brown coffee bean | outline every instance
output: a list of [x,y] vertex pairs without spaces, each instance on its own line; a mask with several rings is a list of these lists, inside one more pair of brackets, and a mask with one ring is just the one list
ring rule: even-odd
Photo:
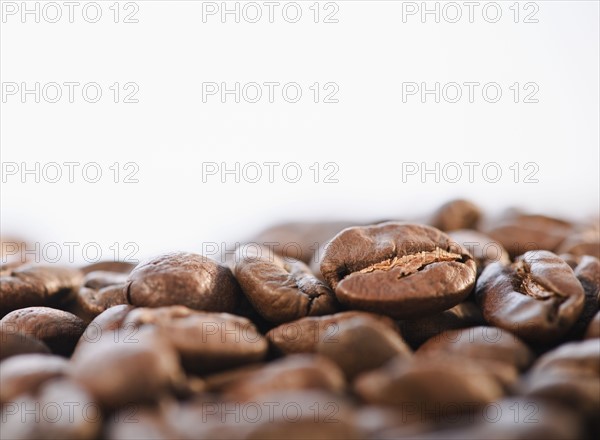
[[418,319],[398,321],[398,325],[400,333],[413,349],[417,348],[427,340],[447,330],[450,330],[475,326],[485,324],[481,310],[476,304],[470,301],[465,301],[445,311],[426,317]]
[[[434,404],[446,408],[450,411],[460,411],[465,409],[467,404],[472,407],[481,407],[501,397],[503,393],[501,386],[492,374],[472,360],[458,359],[452,355],[445,358],[437,359],[437,362],[430,362],[426,359],[415,358],[411,361],[405,358],[393,359],[382,368],[368,372],[358,377],[354,383],[354,390],[364,401],[374,404],[423,408],[427,405]],[[426,417],[431,414],[420,414]]]
[[521,370],[525,369],[532,363],[534,356],[528,346],[508,331],[499,328],[480,326],[442,332],[429,340],[418,349],[416,353],[418,357],[429,355],[433,353],[446,354],[453,354],[475,360],[490,360],[507,363]]
[[512,259],[530,250],[541,250],[556,251],[562,243],[572,231],[572,225],[568,222],[562,220],[540,215],[519,215],[497,225],[493,228],[487,231],[487,235],[499,242],[508,252]]
[[283,324],[267,332],[266,336],[270,343],[278,350],[283,353],[289,354],[294,353],[312,353],[316,352],[316,347],[319,340],[325,342],[334,340],[339,330],[339,325],[342,321],[358,317],[364,317],[371,320],[381,322],[395,330],[395,322],[388,317],[364,312],[349,311],[320,317],[307,317],[288,323]]
[[385,314],[400,319],[421,317],[451,308],[466,298],[475,284],[476,264],[466,250],[462,249],[445,234],[434,228],[425,226],[399,223],[385,223],[377,226],[349,228],[337,235],[325,253],[321,267],[322,274],[333,289],[339,301],[349,307]]
[[96,439],[100,430],[102,418],[101,409],[83,389],[66,379],[57,379],[46,382],[35,396],[27,394],[18,396],[4,408],[2,431],[3,438],[40,439],[91,440]]
[[251,401],[261,394],[279,391],[295,392],[299,390],[318,389],[335,393],[341,393],[345,387],[344,373],[331,361],[324,357],[312,354],[294,354],[272,362],[248,376],[230,384],[224,391],[224,397],[229,400],[244,401]]
[[248,244],[262,247],[267,246],[275,253],[283,257],[288,257],[299,260],[307,264],[314,255],[319,246],[325,243],[345,228],[358,224],[345,221],[335,221],[333,222],[295,222],[282,224],[274,226],[263,231],[251,240],[249,240]]
[[170,413],[166,411],[160,406],[156,406],[132,404],[126,406],[107,419],[105,426],[104,438],[108,440],[129,440],[152,439],[158,440],[165,439],[179,439],[183,438],[173,429],[169,420]]
[[61,357],[52,355],[40,354],[24,354],[11,357],[3,361],[0,365],[0,404],[4,404],[22,394],[35,393],[40,385],[50,379],[62,376],[67,373],[68,365],[68,361]]
[[127,304],[126,287],[126,283],[128,275],[125,273],[102,271],[94,271],[87,274],[84,279],[83,285],[79,290],[77,297],[77,301],[80,308],[87,316],[94,317],[101,313],[108,308],[118,305]]
[[549,251],[530,251],[517,258],[513,264],[505,266],[499,263],[493,263],[486,268],[478,280],[475,297],[482,308],[484,317],[490,324],[510,331],[529,342],[549,343],[555,341],[565,334],[578,319],[583,309],[584,301],[583,288],[570,267],[559,257]]
[[64,311],[46,307],[30,307],[13,311],[0,320],[0,327],[5,331],[22,333],[33,337],[44,342],[54,353],[66,356],[71,354],[78,340],[85,330],[86,326],[85,322],[73,314]]
[[596,313],[596,314],[590,322],[586,331],[585,335],[585,339],[589,339],[600,338],[600,311]]
[[147,332],[140,331],[126,339],[121,332],[114,331],[112,335],[101,338],[98,342],[82,345],[70,365],[70,377],[85,388],[104,408],[116,408],[123,405],[155,400],[172,387],[183,381],[183,374],[180,368],[178,355],[168,342],[162,338]]
[[154,329],[173,346],[180,356],[184,366],[189,372],[204,373],[260,361],[265,357],[268,349],[267,341],[257,330],[249,320],[235,315],[223,313],[206,313],[194,311],[182,306],[174,306],[154,309],[148,308],[140,308],[132,310],[127,316],[123,323],[124,329],[129,326]]
[[111,272],[115,273],[129,274],[137,265],[129,262],[115,261],[99,261],[101,262],[94,263],[84,266],[80,268],[81,272],[87,275],[92,272],[103,271]]
[[372,319],[358,316],[353,318],[340,321],[336,334],[332,338],[327,337],[321,338],[316,345],[316,352],[334,361],[342,370],[350,381],[359,374],[380,367],[396,356],[410,357],[413,353],[398,333],[390,326]]
[[240,288],[229,268],[210,259],[197,254],[179,252],[167,254],[154,258],[138,265],[129,275],[127,289],[128,302],[136,306],[149,307],[158,307],[174,305],[183,305],[192,309],[216,312],[229,312],[233,311],[241,293]]
[[211,374],[205,377],[206,391],[211,392],[220,392],[227,387],[234,383],[238,382],[240,383],[244,381],[267,364],[262,363],[255,363]]
[[441,206],[434,214],[429,223],[434,227],[443,231],[450,231],[462,229],[476,229],[482,214],[480,209],[474,203],[461,199],[448,202]]
[[478,275],[489,264],[495,262],[506,264],[510,263],[510,258],[507,252],[500,243],[482,233],[472,230],[463,229],[452,231],[448,233],[451,239],[468,251],[473,257],[477,265]]
[[589,228],[568,236],[562,243],[557,250],[557,253],[568,253],[577,256],[589,255],[600,259],[600,230]]
[[73,299],[83,279],[83,275],[79,270],[65,267],[25,265],[17,268],[0,278],[0,317],[14,310],[34,306],[57,306]]
[[598,339],[591,339],[581,342],[564,344],[540,357],[532,367],[525,381],[523,390],[526,395],[558,402],[575,409],[586,416],[597,419],[597,415],[600,410],[600,345]]
[[583,310],[579,317],[566,336],[567,339],[581,339],[585,333],[592,320],[599,310],[600,304],[600,259],[590,256],[581,256],[576,258],[578,263],[573,270],[577,278],[580,282],[583,288],[585,296]]
[[257,312],[270,322],[278,323],[289,322],[307,316],[316,316],[334,313],[339,307],[334,295],[327,285],[317,279],[306,265],[300,261],[280,258],[274,254],[263,253],[255,254],[240,255],[234,269],[234,273],[244,293]]
[[50,354],[51,352],[47,345],[43,342],[31,336],[21,333],[13,332],[3,328],[0,328],[0,361],[1,361],[12,356],[23,354]]

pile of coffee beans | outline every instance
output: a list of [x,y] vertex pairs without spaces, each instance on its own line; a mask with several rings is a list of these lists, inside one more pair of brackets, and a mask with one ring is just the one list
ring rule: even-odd
[[[270,228],[220,257],[173,251],[137,264],[109,261],[81,267],[36,264],[2,255],[0,302],[0,372],[1,438],[12,439],[283,439],[592,439],[600,435],[600,234],[598,220],[576,222],[512,210],[496,220],[485,217],[477,206],[463,199],[446,203],[428,218],[398,221],[289,223]],[[21,241],[3,238],[11,250],[28,246]]]

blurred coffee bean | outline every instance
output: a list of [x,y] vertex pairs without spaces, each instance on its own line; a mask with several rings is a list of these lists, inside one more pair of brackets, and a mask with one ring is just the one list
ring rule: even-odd
[[418,349],[415,355],[419,357],[433,353],[455,354],[465,358],[476,360],[486,359],[508,363],[521,370],[525,369],[532,363],[534,356],[528,346],[507,330],[493,327],[479,326],[442,332],[429,340]]
[[586,331],[585,335],[585,339],[589,339],[600,338],[600,311],[596,313],[596,314],[590,322]]
[[590,256],[577,257],[578,263],[574,270],[575,275],[580,282],[583,288],[585,296],[583,310],[579,317],[567,335],[567,339],[581,339],[585,333],[592,320],[599,310],[600,302],[600,259]]
[[450,237],[435,228],[425,226],[399,223],[385,223],[377,226],[349,228],[337,235],[326,250],[321,267],[322,274],[333,289],[339,301],[348,307],[379,313],[402,319],[421,317],[448,309],[464,300],[475,285],[476,265],[469,253],[451,241]]
[[256,372],[265,366],[267,364],[261,363],[254,363],[256,364],[243,365],[245,366],[229,369],[224,371],[211,374],[205,377],[206,390],[210,392],[220,392],[227,387],[236,382],[241,383],[247,378],[252,376]]
[[320,317],[307,317],[288,323],[283,324],[267,332],[266,336],[269,341],[276,349],[285,354],[298,353],[309,353],[316,352],[317,343],[322,342],[334,341],[339,330],[339,326],[342,321],[351,319],[355,317],[362,317],[377,322],[381,322],[395,330],[395,322],[388,317],[364,312],[353,311],[349,311]]
[[39,386],[50,379],[62,376],[68,371],[68,361],[61,357],[52,355],[40,354],[25,354],[13,356],[0,362],[0,404],[5,404],[18,396],[22,394],[31,394],[36,392]]
[[477,282],[476,298],[482,309],[484,317],[490,324],[511,331],[521,338],[529,342],[550,343],[557,340],[567,332],[579,318],[584,306],[584,293],[581,284],[569,266],[559,257],[549,251],[530,251],[517,258],[512,265],[493,263],[486,267]]
[[11,312],[0,320],[0,328],[7,332],[16,332],[31,336],[42,341],[55,353],[60,355],[69,356],[72,352],[78,340],[85,330],[86,326],[85,322],[73,314],[64,311],[46,307],[29,307]]
[[307,316],[316,316],[334,313],[338,309],[338,305],[334,295],[327,285],[317,279],[306,265],[300,261],[288,258],[284,259],[267,252],[240,255],[234,268],[234,273],[244,293],[257,312],[270,322],[278,323],[289,322]]
[[350,381],[360,373],[380,367],[396,356],[410,357],[413,353],[398,333],[390,326],[372,319],[358,316],[353,318],[340,321],[336,333],[333,337],[323,337],[316,343],[316,352],[325,356],[335,362],[342,370]]
[[51,352],[47,345],[42,341],[26,334],[13,331],[0,327],[0,361],[1,361],[12,356],[23,354],[32,354],[36,353],[41,354],[50,354]]
[[224,313],[209,313],[194,311],[183,306],[172,306],[160,308],[138,308],[133,310],[128,314],[123,323],[124,329],[129,327],[145,329],[156,329],[158,334],[172,345],[179,355],[186,370],[198,373],[204,373],[260,361],[266,356],[268,345],[266,340],[249,320],[235,315]]
[[251,401],[261,394],[279,391],[291,393],[296,391],[314,389],[328,391],[334,393],[341,393],[345,387],[345,381],[343,372],[333,362],[322,356],[311,354],[296,354],[272,362],[249,375],[241,378],[227,386],[224,391],[225,399],[240,401]]
[[444,331],[475,326],[485,324],[481,310],[476,304],[470,301],[465,301],[447,310],[427,317],[410,320],[403,320],[398,322],[400,333],[413,349],[417,348],[423,343],[434,336]]
[[23,265],[0,277],[0,317],[14,310],[35,306],[58,306],[66,303],[74,298],[83,280],[83,275],[78,269],[56,266],[49,266]]
[[556,251],[561,244],[572,231],[572,224],[562,220],[540,215],[518,215],[513,218],[505,221],[488,230],[487,233],[491,238],[498,241],[508,252],[512,259],[530,250],[541,250]]
[[469,252],[473,257],[477,265],[478,275],[489,264],[495,262],[506,264],[510,263],[510,259],[508,253],[500,243],[480,232],[472,230],[462,229],[449,232],[448,235],[453,240]]
[[417,358],[410,360],[403,357],[394,359],[381,368],[366,373],[358,377],[354,383],[354,391],[367,403],[420,409],[411,415],[419,420],[436,415],[427,411],[419,412],[433,405],[438,408],[445,408],[449,411],[458,413],[470,410],[474,407],[481,407],[503,396],[502,387],[493,375],[474,361],[449,356],[445,358],[439,358],[434,362]]
[[431,219],[428,223],[432,226],[443,231],[452,231],[462,229],[476,229],[482,214],[481,210],[473,203],[466,200],[458,199],[446,203],[439,208],[433,215]]
[[153,439],[157,440],[168,439],[179,439],[181,438],[176,431],[172,428],[171,423],[168,419],[169,413],[165,411],[162,406],[154,406],[146,405],[132,404],[126,406],[109,417],[105,426],[104,438],[108,440],[130,440]]
[[89,273],[84,277],[83,285],[79,290],[77,297],[77,301],[82,311],[87,315],[94,317],[101,313],[108,308],[116,305],[127,304],[126,289],[126,283],[128,275],[124,273],[103,271],[94,271]]
[[136,266],[136,264],[128,262],[118,261],[102,261],[86,265],[80,268],[81,272],[87,275],[92,272],[102,271],[119,273],[126,274],[130,273]]
[[233,311],[241,293],[240,288],[229,268],[215,261],[197,254],[179,252],[162,255],[139,264],[129,275],[127,289],[127,296],[128,302],[136,306],[149,307],[158,307],[174,305],[183,305],[192,309],[214,312],[229,312]]
[[589,255],[600,259],[600,232],[598,229],[586,228],[588,229],[569,235],[562,243],[557,250],[557,253],[566,253],[578,256]]
[[332,222],[294,222],[286,223],[274,226],[263,231],[246,243],[263,247],[269,247],[277,254],[284,257],[290,257],[301,261],[308,265],[318,248],[344,229],[359,224],[354,222],[342,221],[336,221]]
[[592,417],[597,421],[597,416],[600,411],[600,342],[597,338],[584,341],[564,344],[540,357],[529,371],[523,386],[524,393],[528,396],[559,402],[578,411],[588,417]]
[[70,377],[86,389],[103,408],[115,408],[128,404],[152,401],[184,379],[180,368],[178,355],[168,342],[162,338],[140,330],[133,335],[126,337],[117,332],[96,342],[82,345],[76,356],[70,364]]

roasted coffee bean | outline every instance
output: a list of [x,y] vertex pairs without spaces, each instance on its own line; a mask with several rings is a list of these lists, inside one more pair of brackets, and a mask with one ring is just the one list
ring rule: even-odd
[[448,233],[451,239],[455,241],[472,255],[477,265],[478,275],[489,264],[495,262],[500,262],[504,264],[510,263],[510,259],[508,253],[501,244],[482,233],[472,230],[462,229],[452,231]]
[[396,356],[411,357],[412,351],[397,332],[390,326],[370,318],[357,316],[353,318],[340,321],[336,333],[332,338],[326,337],[320,339],[316,346],[316,352],[323,355],[332,360],[342,369],[348,379],[351,380],[359,374],[380,367]]
[[558,248],[557,253],[568,253],[577,256],[589,255],[600,259],[600,230],[589,228],[579,232],[568,236]]
[[6,405],[2,426],[2,438],[63,439],[67,440],[71,439],[75,440],[96,439],[100,430],[102,419],[101,408],[92,400],[91,396],[80,387],[65,379],[57,379],[46,382],[35,395],[27,394],[16,397],[13,401]]
[[139,264],[129,275],[127,287],[127,296],[128,302],[136,306],[149,307],[158,307],[174,305],[183,305],[192,309],[214,312],[229,312],[233,311],[241,293],[240,288],[229,268],[215,261],[197,254],[179,252],[162,255]]
[[125,338],[116,330],[110,337],[101,338],[98,342],[82,345],[70,365],[70,377],[85,388],[103,408],[115,408],[128,404],[152,401],[185,379],[180,368],[178,355],[168,342],[162,338],[148,332],[138,331],[133,337]]
[[555,251],[567,237],[572,230],[572,225],[568,222],[562,220],[540,215],[519,215],[509,220],[507,220],[487,231],[487,235],[499,242],[508,252],[512,259],[528,251],[535,250],[542,250]]
[[0,327],[5,331],[22,333],[33,337],[44,342],[54,353],[66,356],[71,354],[78,340],[85,330],[86,326],[85,322],[73,314],[64,311],[46,307],[30,307],[13,311],[0,320]]
[[596,314],[590,322],[587,329],[584,337],[587,339],[600,338],[600,311],[596,313]]
[[41,354],[50,354],[50,350],[45,343],[33,337],[26,334],[13,331],[0,327],[0,361],[9,357],[22,354],[32,354],[36,353]]
[[348,307],[385,314],[400,319],[415,318],[437,313],[452,307],[466,298],[475,284],[476,265],[470,254],[455,243],[445,234],[434,228],[425,226],[399,223],[386,223],[369,227],[357,227],[346,229],[335,237],[325,253],[321,267],[322,274],[333,289],[339,301]]
[[101,262],[94,263],[84,266],[80,268],[81,272],[87,275],[92,272],[103,271],[116,273],[129,274],[137,265],[129,262],[115,261],[99,261]]
[[434,227],[443,231],[450,231],[462,229],[476,229],[479,222],[482,216],[481,210],[474,204],[466,200],[459,199],[448,202],[441,206],[433,215],[429,223]]
[[521,370],[525,369],[530,365],[534,358],[533,354],[526,344],[521,341],[514,335],[503,329],[491,327],[480,326],[442,332],[429,340],[417,350],[416,355],[420,357],[434,353],[447,354],[453,354],[475,360],[490,360],[507,363]]
[[299,260],[307,264],[311,259],[320,245],[327,242],[339,232],[348,227],[356,225],[357,223],[342,221],[335,221],[333,222],[292,222],[274,226],[263,231],[255,237],[247,242],[247,245],[260,246],[262,247],[267,246],[277,254],[284,257],[288,257]]
[[86,315],[94,317],[101,313],[105,310],[116,305],[127,304],[126,289],[126,283],[128,275],[125,273],[102,271],[95,271],[87,274],[84,279],[83,285],[79,290],[77,297],[77,302],[81,309]]
[[475,326],[485,324],[481,310],[476,304],[470,301],[465,301],[445,311],[426,317],[418,319],[398,321],[398,326],[403,337],[413,349],[417,348],[427,340],[444,331]]
[[584,290],[585,297],[583,310],[579,317],[567,335],[567,339],[581,339],[585,333],[592,320],[597,313],[600,305],[600,259],[590,256],[582,256],[576,258],[579,260],[577,266],[573,269],[576,277],[580,282]]
[[65,375],[68,369],[68,361],[61,357],[52,355],[40,354],[24,354],[11,357],[1,362],[0,367],[0,404],[4,404],[22,394],[35,393],[40,385],[50,379]]
[[334,313],[338,308],[337,302],[333,293],[326,284],[318,280],[306,265],[300,261],[289,258],[283,259],[274,254],[269,254],[266,249],[265,252],[240,255],[234,269],[234,273],[245,295],[259,314],[269,321],[275,323],[289,322],[307,316],[316,316]]
[[83,275],[79,270],[65,267],[45,266],[26,265],[16,268],[0,278],[0,317],[14,310],[34,306],[57,306],[73,299],[83,279]]
[[285,354],[298,353],[312,353],[316,352],[317,343],[322,342],[334,341],[339,330],[339,326],[342,321],[352,319],[356,317],[363,317],[375,322],[381,322],[392,329],[395,329],[395,323],[388,317],[364,312],[350,311],[319,317],[309,317],[281,325],[269,331],[266,336],[269,341],[276,349]]
[[600,409],[600,344],[597,338],[584,341],[565,344],[545,354],[538,359],[529,372],[524,384],[524,391],[526,395],[558,402],[575,409],[588,417],[592,417],[597,420],[597,416]]
[[[365,373],[357,378],[354,383],[355,392],[367,403],[385,405],[423,408],[432,402],[451,411],[458,411],[465,410],[467,405],[474,407],[481,407],[503,396],[503,390],[496,378],[488,371],[471,360],[449,356],[445,358],[439,358],[434,362],[430,362],[426,359],[419,359],[395,358],[379,369]],[[432,414],[419,414],[420,418]]]
[[484,317],[490,324],[511,331],[521,338],[529,342],[550,343],[557,340],[567,332],[578,319],[583,309],[584,301],[584,291],[573,271],[561,258],[548,251],[530,251],[517,258],[513,264],[509,265],[494,263],[486,267],[478,281],[475,296],[482,309]]
[[226,370],[224,371],[211,374],[205,377],[206,391],[211,392],[220,392],[227,387],[234,383],[242,383],[247,378],[252,376],[257,371],[264,367],[267,364],[261,363],[255,363],[240,367]]
[[296,354],[274,361],[241,380],[232,383],[224,389],[224,395],[226,399],[241,401],[250,401],[261,394],[279,391],[291,392],[300,390],[317,389],[337,393],[342,392],[346,385],[343,372],[331,361],[324,357],[312,354]]
[[244,318],[230,314],[222,313],[207,313],[194,311],[183,306],[174,306],[161,308],[140,308],[132,310],[124,320],[123,327],[131,326],[157,330],[157,333],[172,345],[181,357],[184,367],[189,371],[200,373],[204,373],[260,361],[265,357],[268,347],[266,339],[261,335],[250,321]]

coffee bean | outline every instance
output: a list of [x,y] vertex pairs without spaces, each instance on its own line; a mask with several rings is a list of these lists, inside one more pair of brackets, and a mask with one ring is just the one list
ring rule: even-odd
[[35,393],[40,385],[50,379],[62,376],[67,373],[68,365],[68,361],[62,357],[52,355],[40,354],[24,354],[14,356],[2,361],[0,365],[0,404],[4,404],[22,394],[31,393]]
[[475,284],[476,264],[468,252],[453,242],[447,235],[432,227],[398,223],[385,223],[377,226],[348,228],[333,239],[324,256],[320,271],[334,291],[339,301],[348,307],[379,313],[402,319],[421,317],[451,308],[466,298]]
[[84,390],[65,378],[47,381],[35,395],[27,394],[18,396],[5,407],[6,411],[3,415],[2,438],[63,439],[83,440],[88,439],[92,440],[97,438],[101,427],[102,415],[100,408]]
[[[395,358],[379,369],[365,373],[357,378],[354,383],[354,390],[365,402],[375,404],[422,408],[432,402],[451,411],[459,411],[467,409],[467,405],[474,407],[481,407],[503,396],[502,388],[496,379],[484,368],[478,366],[476,362],[465,359],[456,359],[453,355],[430,362],[426,359],[417,359]],[[431,412],[418,415],[423,418],[432,415]]]
[[317,279],[306,265],[300,261],[288,258],[284,259],[272,254],[247,254],[240,257],[234,268],[234,273],[244,293],[257,312],[270,322],[281,323],[295,320],[307,316],[315,316],[333,313],[338,309],[337,302],[333,293],[327,285]]
[[17,268],[0,278],[0,317],[14,310],[34,306],[57,306],[73,299],[83,279],[83,275],[79,270],[65,267],[51,266],[39,266],[25,265]]
[[401,335],[413,349],[417,348],[427,340],[447,330],[457,329],[475,326],[485,324],[480,308],[474,303],[470,301],[465,301],[447,310],[427,317],[416,319],[399,321],[398,325]]
[[452,231],[448,233],[451,239],[470,252],[474,259],[477,265],[478,276],[486,266],[493,262],[500,262],[504,264],[510,263],[510,259],[508,253],[500,243],[480,232],[472,230],[462,229]]
[[149,307],[158,307],[174,305],[183,305],[192,309],[216,312],[228,312],[233,311],[241,293],[239,286],[229,268],[201,255],[180,252],[162,255],[139,264],[129,275],[127,287],[127,294],[128,302],[136,306]]
[[170,413],[163,410],[163,406],[145,406],[132,404],[114,413],[106,422],[104,436],[108,440],[129,440],[152,439],[172,439],[183,438],[173,428],[169,420]]
[[80,308],[87,316],[94,317],[101,313],[108,308],[118,305],[127,304],[126,289],[127,274],[117,272],[97,271],[87,273],[84,279],[83,285],[79,290],[77,297],[77,301]]
[[82,345],[77,354],[70,364],[70,377],[84,388],[105,408],[115,408],[128,404],[152,401],[183,380],[183,374],[180,368],[178,355],[168,342],[155,334],[140,331],[127,338],[115,330],[110,337],[101,338],[98,342]]
[[132,310],[123,321],[123,327],[139,327],[143,330],[154,329],[158,334],[172,345],[179,354],[186,369],[198,373],[204,373],[259,361],[263,359],[267,353],[268,345],[264,337],[260,334],[249,320],[230,314],[207,313],[194,311],[183,306],[174,306],[154,309],[148,308],[140,308]]
[[597,421],[597,415],[600,410],[600,345],[598,339],[592,339],[581,342],[576,342],[564,344],[540,357],[532,367],[524,383],[524,388],[523,392],[527,395],[561,403],[575,409],[589,418],[593,418]]
[[32,354],[36,353],[41,354],[50,354],[50,350],[45,343],[33,337],[26,334],[13,331],[0,327],[0,361],[1,361],[12,356],[23,354]]
[[573,269],[576,277],[580,282],[584,290],[585,296],[583,310],[578,319],[570,330],[567,335],[567,339],[581,339],[593,318],[598,312],[600,305],[600,259],[590,256],[575,257],[578,261],[577,266]]
[[459,199],[448,202],[441,206],[433,215],[429,223],[434,227],[443,231],[452,231],[462,229],[476,229],[482,215],[481,210],[474,204],[466,200]]
[[550,343],[557,340],[567,332],[578,319],[583,309],[584,301],[583,288],[570,267],[559,257],[549,251],[530,251],[517,258],[513,264],[509,265],[494,263],[486,267],[477,283],[476,298],[482,309],[484,318],[493,325],[512,332],[529,342]]
[[78,340],[85,330],[86,324],[79,318],[71,313],[46,307],[30,307],[13,311],[0,320],[0,327],[5,331],[22,333],[31,336],[44,342],[55,353],[60,355],[69,356],[72,352]]
[[272,362],[239,381],[233,382],[225,388],[224,395],[226,399],[238,401],[251,401],[261,394],[279,391],[291,392],[300,390],[317,389],[337,393],[343,392],[346,384],[343,373],[333,362],[324,357],[312,354],[296,354]]
[[490,360],[507,363],[521,370],[525,369],[532,363],[534,356],[528,346],[508,331],[493,327],[479,326],[442,332],[429,340],[417,350],[416,355],[420,357],[434,353],[447,354],[453,354],[475,360]]
[[589,339],[600,338],[600,311],[596,313],[596,314],[590,322],[587,329],[584,337],[585,339]]
[[351,380],[359,374],[380,367],[391,359],[397,356],[411,357],[412,351],[397,332],[388,325],[369,318],[357,316],[353,318],[340,321],[336,334],[333,338],[323,337],[316,343],[316,352],[323,355],[332,360],[342,369],[348,379]]
[[364,312],[350,311],[319,317],[308,317],[295,321],[281,325],[267,332],[266,336],[269,341],[276,349],[285,354],[298,353],[315,353],[320,340],[325,343],[336,341],[336,336],[339,331],[339,326],[342,321],[352,319],[356,317],[362,317],[376,322],[378,321],[393,329],[395,328],[395,324],[389,317]]
[[539,215],[518,215],[513,218],[505,221],[488,230],[487,233],[491,238],[499,242],[508,252],[512,259],[531,250],[542,250],[555,251],[572,231],[572,225],[568,222],[550,217]]
[[101,261],[87,265],[80,268],[81,272],[86,275],[92,272],[102,271],[116,273],[129,274],[137,265],[129,262],[115,261]]
[[321,244],[325,243],[345,228],[356,225],[356,223],[345,221],[336,221],[332,222],[292,222],[274,226],[263,231],[246,243],[261,246],[268,246],[278,255],[299,260],[307,264],[311,259]]
[[588,228],[581,231],[570,235],[563,241],[557,250],[557,253],[568,253],[577,256],[589,255],[600,259],[600,232],[598,229]]

